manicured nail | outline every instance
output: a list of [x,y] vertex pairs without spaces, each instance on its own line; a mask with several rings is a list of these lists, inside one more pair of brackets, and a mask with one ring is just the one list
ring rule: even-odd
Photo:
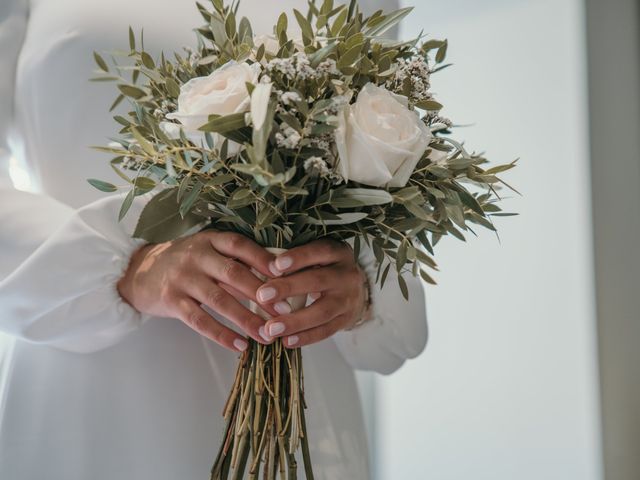
[[260,335],[265,341],[270,342],[272,341],[272,337],[267,334],[266,330],[264,325],[259,328],[259,333]]
[[311,292],[313,293],[309,293],[309,297],[311,301],[311,302],[315,302],[317,300],[321,297],[321,293],[319,292]]
[[275,259],[275,265],[277,269],[281,271],[285,270],[291,266],[293,262],[292,258],[288,256],[280,256]]
[[272,324],[269,327],[269,333],[272,337],[277,335],[281,333],[285,330],[285,326],[282,322],[277,322]]
[[288,302],[284,301],[280,301],[274,304],[274,309],[280,314],[287,314],[291,312],[291,307]]
[[275,297],[276,293],[276,292],[275,288],[271,287],[261,287],[257,292],[257,297],[259,301],[264,302],[269,300]]
[[268,267],[270,272],[275,276],[281,276],[283,272],[279,271],[274,262],[269,262],[269,263]]
[[298,343],[299,339],[299,337],[295,335],[291,335],[293,336],[289,336],[286,341],[288,346],[292,346]]
[[247,349],[248,345],[249,344],[245,341],[240,339],[235,339],[233,342],[234,347],[239,350],[241,351],[245,351]]

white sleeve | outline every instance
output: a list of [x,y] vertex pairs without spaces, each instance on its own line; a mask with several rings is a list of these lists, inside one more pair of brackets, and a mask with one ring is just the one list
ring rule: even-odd
[[131,254],[145,242],[131,237],[134,223],[146,201],[145,197],[138,197],[126,218],[120,224],[117,218],[123,195],[111,195],[77,210],[22,263],[0,282],[0,330],[30,342],[49,345],[64,350],[81,353],[94,352],[114,344],[141,325],[149,318],[128,305],[119,295],[116,285],[128,265]]
[[383,289],[375,281],[377,267],[375,257],[371,249],[363,242],[359,256],[359,262],[368,277],[371,289],[372,315],[371,319],[349,331],[340,331],[332,337],[344,358],[355,369],[376,371],[383,374],[389,374],[401,367],[405,360],[419,355],[425,348],[428,335],[424,289],[422,280],[409,275],[404,276],[409,290],[409,301],[405,300],[397,283],[393,277],[394,273],[390,272]]
[[145,197],[138,197],[124,223],[118,223],[117,217],[122,195],[113,195],[76,210],[47,196],[18,191],[11,185],[8,168],[11,156],[9,141],[14,121],[14,87],[17,61],[27,26],[28,0],[0,0],[0,330],[27,341],[76,352],[91,352],[112,345],[147,319],[121,299],[115,285],[127,265],[131,254],[142,242],[131,238],[132,224],[145,201]]

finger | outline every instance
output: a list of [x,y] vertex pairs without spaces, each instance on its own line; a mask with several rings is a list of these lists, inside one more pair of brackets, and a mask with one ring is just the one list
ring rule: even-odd
[[266,323],[266,332],[272,337],[280,337],[304,331],[328,323],[336,317],[346,312],[345,302],[335,297],[325,297],[310,305],[294,312],[271,319]]
[[[259,287],[263,286],[263,281],[254,275],[247,267],[240,262],[230,258],[220,255],[217,251],[212,251],[211,254],[203,254],[200,264],[205,273],[215,279],[217,284],[225,284],[234,289],[232,295],[237,298],[238,296],[257,301],[256,293]],[[277,315],[279,312],[269,305],[264,308],[271,315]]]
[[291,335],[283,337],[283,345],[288,348],[296,348],[316,343],[330,337],[347,326],[349,322],[349,315],[342,315],[335,318],[331,321],[325,324]]
[[284,300],[288,297],[307,294],[313,292],[323,292],[337,287],[342,282],[340,269],[334,266],[313,268],[299,272],[269,280],[260,286],[256,293],[257,300],[262,304],[269,303],[273,303]]
[[203,276],[201,277],[195,277],[193,282],[187,287],[187,292],[192,298],[205,305],[215,312],[225,317],[241,328],[245,333],[261,343],[268,343],[260,334],[260,329],[264,324],[264,320],[256,314],[252,312],[241,304],[231,295],[209,278]]
[[328,265],[348,259],[348,255],[352,255],[350,247],[345,243],[327,239],[322,239],[297,247],[291,249],[277,256],[269,265],[271,276],[279,276],[285,273],[289,273],[313,266],[320,265]]
[[[284,313],[282,309],[286,309],[288,307],[287,313],[292,310],[287,302],[286,307],[282,304],[278,304],[274,305],[272,304],[260,305],[260,308],[268,314],[272,316],[276,316],[280,314],[280,313]],[[218,285],[234,297],[237,301],[242,302],[248,300],[246,296],[241,292],[237,290],[232,286],[218,281]]]
[[267,251],[267,250],[248,238],[240,234],[229,232],[211,232],[209,235],[209,240],[212,246],[219,252],[228,257],[236,258],[240,260],[245,264],[255,269],[264,275],[270,277],[272,274],[269,269],[269,263],[274,259],[274,255]]
[[218,282],[222,282],[233,287],[247,298],[255,299],[256,290],[264,283],[255,274],[251,272],[247,266],[240,262],[232,258],[222,255],[212,248],[201,255],[199,264],[204,272]]
[[240,335],[228,328],[218,322],[206,312],[192,299],[186,297],[177,304],[178,317],[181,321],[200,334],[210,339],[224,347],[237,352],[243,352],[248,346],[248,342]]

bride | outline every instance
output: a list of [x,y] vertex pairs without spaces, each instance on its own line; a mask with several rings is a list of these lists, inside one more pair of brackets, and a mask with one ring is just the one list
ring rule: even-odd
[[[246,348],[248,336],[267,344],[280,335],[290,346],[303,346],[311,454],[317,479],[369,479],[367,446],[354,368],[389,374],[424,349],[427,333],[422,282],[409,278],[410,302],[405,302],[395,282],[388,282],[382,290],[374,284],[375,261],[370,250],[363,250],[356,263],[348,246],[317,241],[276,258],[248,239],[211,231],[154,246],[132,238],[133,223],[142,206],[137,202],[123,222],[116,221],[122,197],[101,195],[86,183],[86,177],[110,178],[103,156],[88,147],[103,144],[113,125],[108,109],[113,97],[111,84],[87,82],[93,71],[92,51],[107,51],[123,45],[128,27],[144,28],[145,46],[154,56],[196,43],[192,29],[202,22],[193,0],[1,0],[0,17],[0,330],[16,338],[3,357],[0,391],[0,478],[15,480],[49,479],[54,480],[167,480],[207,478],[223,430],[221,411],[232,381],[239,352]],[[256,33],[269,33],[280,11],[306,7],[305,0],[272,1],[242,0],[240,11],[251,19]],[[34,194],[12,189],[8,170],[20,157],[29,173]],[[247,310],[247,299],[258,301],[277,316],[265,330],[263,321]],[[309,294],[308,307],[292,314],[281,300],[294,293]],[[375,0],[360,2],[366,10],[394,9],[393,1]],[[275,278],[264,284],[249,271],[252,267]],[[312,301],[322,295],[323,308],[312,309]]]

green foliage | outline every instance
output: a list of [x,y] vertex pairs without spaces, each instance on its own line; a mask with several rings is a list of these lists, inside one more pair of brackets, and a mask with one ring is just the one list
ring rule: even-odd
[[[132,107],[126,115],[116,115],[119,148],[98,148],[113,155],[112,165],[131,186],[120,215],[125,215],[135,196],[163,186],[141,214],[135,235],[154,243],[175,238],[203,223],[209,228],[239,232],[266,246],[289,248],[325,236],[340,240],[354,237],[372,247],[378,263],[377,280],[383,285],[393,269],[402,292],[408,295],[404,274],[419,275],[427,282],[435,283],[427,270],[436,270],[433,247],[446,234],[464,240],[475,224],[495,232],[492,217],[510,215],[500,211],[498,190],[508,186],[497,176],[514,167],[516,162],[489,167],[483,155],[467,152],[463,145],[451,138],[451,123],[439,116],[444,106],[427,92],[418,93],[411,77],[404,78],[397,73],[418,58],[433,73],[444,67],[448,41],[418,38],[408,41],[389,40],[383,35],[410,13],[410,7],[387,13],[379,11],[366,18],[356,3],[334,6],[333,1],[311,2],[308,12],[282,13],[273,29],[277,52],[255,44],[251,24],[246,18],[237,18],[237,1],[230,6],[221,0],[211,0],[210,6],[196,4],[205,22],[196,32],[198,44],[195,55],[175,53],[172,61],[163,55],[153,59],[129,28],[129,52],[113,52],[113,68],[98,52],[93,55],[98,68],[94,80],[117,82],[118,95],[111,110],[126,99]],[[432,140],[406,185],[400,188],[372,188],[352,182],[340,183],[336,166],[339,161],[332,138],[343,106],[356,100],[361,88],[370,81],[407,97],[410,105],[432,131]],[[261,64],[263,84],[246,85],[252,97],[250,111],[210,117],[200,128],[206,140],[195,143],[181,128],[179,138],[169,137],[160,124],[177,106],[181,86],[193,78],[206,76],[230,61]],[[273,66],[283,61],[298,69],[305,58],[315,75],[287,75]],[[288,35],[289,23],[296,22],[302,33],[301,43]],[[90,184],[107,193],[119,187],[91,178]],[[307,166],[320,157],[329,167],[329,171],[314,171]],[[285,145],[278,139],[285,133],[299,139],[294,145]],[[441,161],[431,161],[434,152],[447,154]],[[135,171],[132,179],[126,172]]]

